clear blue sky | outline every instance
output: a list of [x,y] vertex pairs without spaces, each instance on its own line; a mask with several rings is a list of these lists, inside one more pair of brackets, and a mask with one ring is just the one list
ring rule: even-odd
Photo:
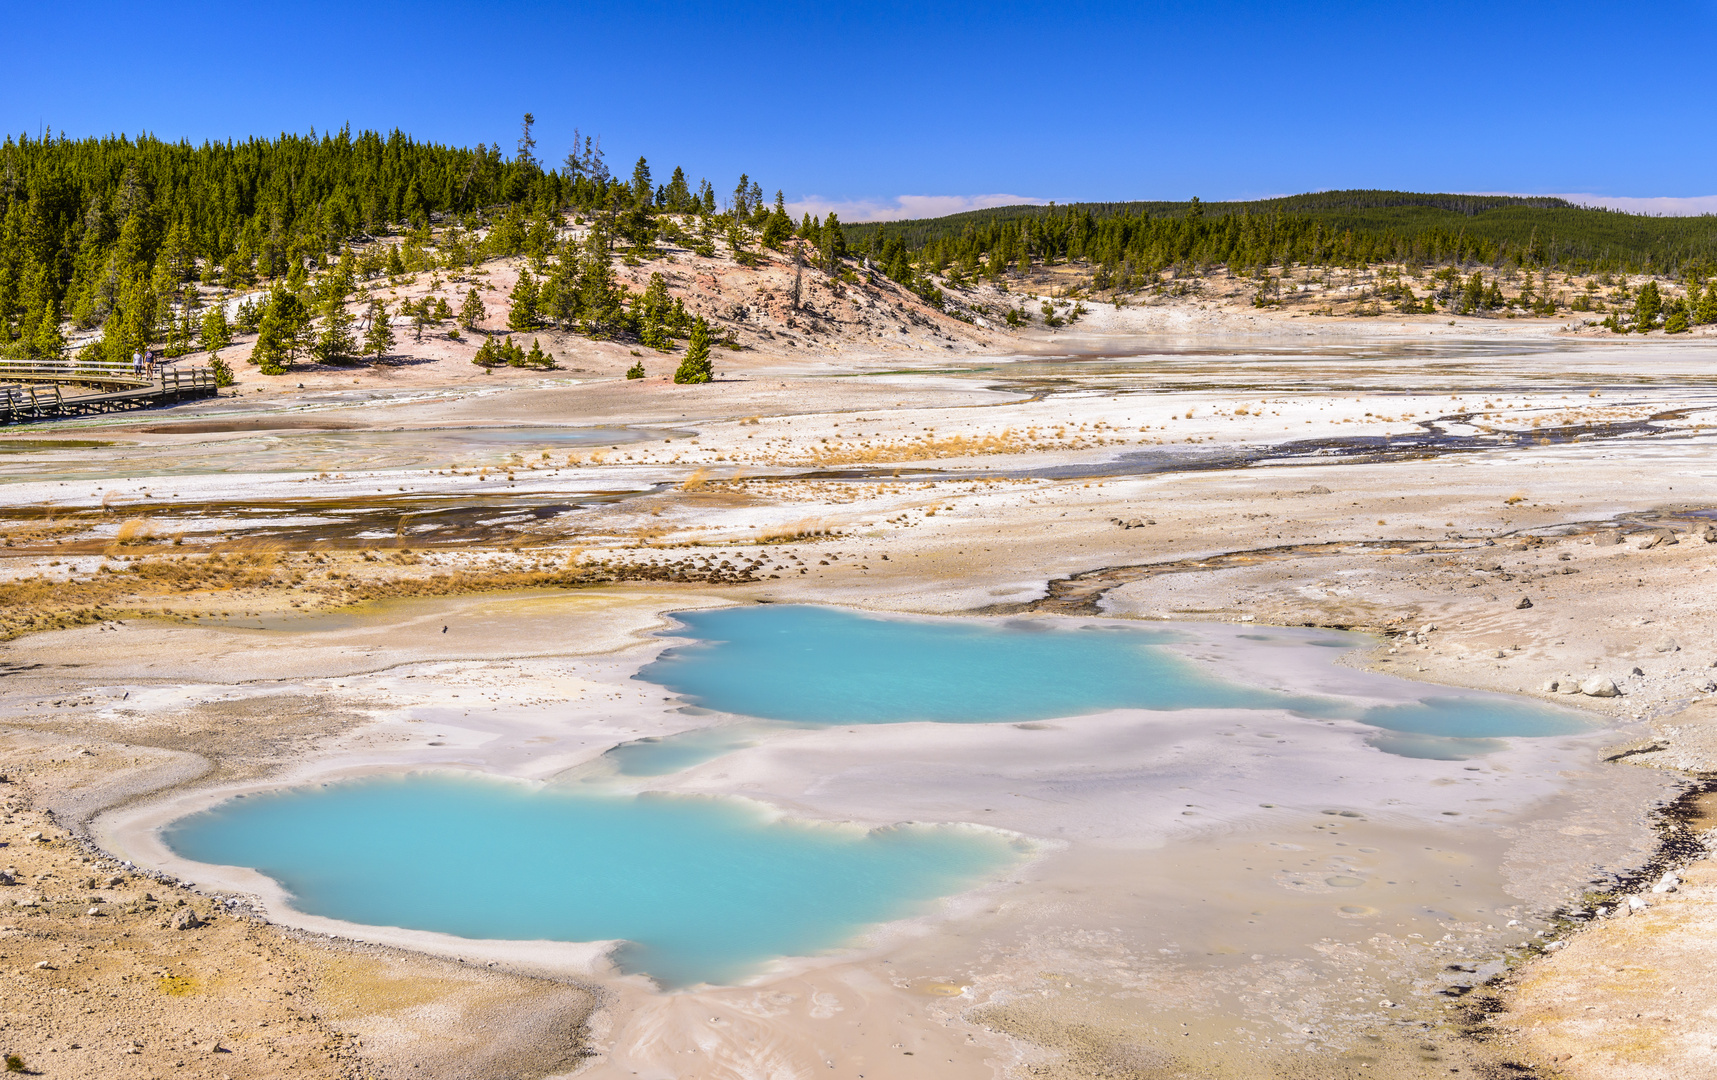
[[0,123],[14,133],[46,125],[74,136],[142,131],[195,141],[341,126],[399,128],[424,139],[460,144],[497,141],[511,154],[521,113],[537,114],[540,156],[558,162],[577,127],[600,136],[616,174],[644,153],[661,178],[677,163],[726,192],[742,170],[790,197],[890,204],[897,196],[1013,194],[1044,199],[1237,198],[1342,187],[1659,196],[1717,196],[1717,2],[1350,4],[1180,3],[790,4],[456,2],[303,4],[18,3],[7,5],[8,70],[0,81]]

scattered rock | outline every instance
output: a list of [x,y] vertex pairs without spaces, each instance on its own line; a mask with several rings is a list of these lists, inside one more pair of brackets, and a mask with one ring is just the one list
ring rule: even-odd
[[1612,679],[1602,676],[1593,676],[1580,685],[1580,691],[1583,695],[1594,697],[1613,697],[1619,695],[1619,691]]
[[37,962],[34,967],[39,970],[56,970],[50,962],[45,960]]
[[1681,882],[1679,876],[1673,871],[1667,871],[1658,882],[1654,884],[1651,891],[1658,894],[1676,892]]
[[99,906],[90,906],[86,912],[86,916],[93,917],[102,917],[104,914]]
[[205,925],[192,908],[186,907],[177,910],[170,919],[168,924],[170,928],[177,930],[187,930],[197,928]]
[[1305,494],[1318,495],[1332,494],[1332,490],[1322,485],[1314,484],[1305,490]]
[[1649,902],[1643,897],[1635,895],[1628,898],[1627,908],[1631,912],[1644,910],[1649,907]]
[[1595,546],[1603,547],[1620,545],[1622,538],[1620,532],[1615,530],[1605,530],[1594,535],[1592,542]]
[[1553,678],[1545,681],[1540,690],[1545,693],[1554,693],[1558,692],[1560,684],[1560,680]]
[[1528,597],[1522,596],[1514,605],[1516,609],[1528,609],[1533,607],[1532,601]]
[[1636,545],[1637,550],[1648,550],[1660,546],[1669,546],[1677,544],[1676,535],[1671,531],[1666,529],[1652,530],[1639,540]]
[[1680,650],[1680,646],[1673,638],[1665,637],[1655,644],[1654,650],[1659,653],[1666,653],[1675,652]]
[[17,884],[17,879],[15,873],[10,870],[0,870],[0,886],[11,886]]
[[1717,524],[1707,523],[1703,527],[1698,534],[1706,543],[1717,543]]

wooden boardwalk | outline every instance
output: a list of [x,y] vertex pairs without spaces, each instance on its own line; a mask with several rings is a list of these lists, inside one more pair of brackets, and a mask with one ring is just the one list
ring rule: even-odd
[[148,377],[134,371],[130,365],[75,366],[71,364],[40,365],[23,362],[0,361],[0,423],[5,425],[158,406],[218,394],[214,374],[210,367],[172,368]]

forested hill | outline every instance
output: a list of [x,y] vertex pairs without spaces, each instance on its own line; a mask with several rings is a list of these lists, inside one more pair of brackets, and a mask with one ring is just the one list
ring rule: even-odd
[[538,162],[528,114],[515,151],[505,155],[499,145],[458,148],[419,141],[399,132],[333,132],[192,146],[143,136],[82,139],[7,137],[0,148],[0,352],[65,317],[82,327],[100,326],[114,309],[139,308],[136,296],[162,301],[194,277],[240,284],[286,276],[291,267],[322,266],[350,240],[409,231],[427,239],[431,220],[458,219],[468,228],[493,221],[497,207],[541,225],[568,208],[633,206],[633,188],[649,191],[651,204],[674,211],[715,210],[715,194],[707,183],[693,191],[680,170],[658,187],[641,159],[629,182],[609,175],[596,141],[587,138],[556,168]]
[[1112,267],[1127,261],[1136,267],[1159,268],[1179,263],[1257,265],[1283,262],[1360,264],[1393,261],[1494,264],[1504,262],[1575,269],[1629,269],[1673,273],[1717,262],[1717,216],[1658,217],[1579,207],[1558,198],[1345,190],[1240,202],[1131,202],[999,207],[931,219],[845,226],[854,247],[900,246],[941,264],[971,263],[971,252],[1027,251],[1040,257],[1085,259]]

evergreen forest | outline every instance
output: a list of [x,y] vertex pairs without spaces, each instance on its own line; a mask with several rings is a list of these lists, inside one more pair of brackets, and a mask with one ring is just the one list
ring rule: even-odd
[[1140,202],[998,207],[924,220],[846,226],[849,242],[863,249],[896,249],[913,255],[920,264],[978,275],[1026,257],[1040,262],[1083,261],[1115,273],[1150,275],[1172,267],[1193,271],[1222,265],[1237,270],[1288,265],[1356,267],[1387,263],[1437,266],[1546,268],[1575,273],[1619,272],[1682,275],[1717,265],[1717,216],[1659,217],[1580,207],[1560,199],[1367,191],[1336,191],[1249,202]]

